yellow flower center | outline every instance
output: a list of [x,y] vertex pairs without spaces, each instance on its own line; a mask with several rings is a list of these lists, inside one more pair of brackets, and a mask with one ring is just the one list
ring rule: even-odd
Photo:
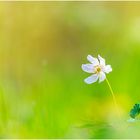
[[102,70],[101,69],[98,65],[96,68],[96,73],[98,73]]

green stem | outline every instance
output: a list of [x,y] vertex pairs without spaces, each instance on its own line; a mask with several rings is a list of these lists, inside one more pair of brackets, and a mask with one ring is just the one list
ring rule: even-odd
[[106,81],[110,90],[111,94],[112,95],[114,104],[116,108],[116,110],[119,116],[120,116],[120,113],[119,112],[117,103],[116,98],[114,94],[113,90],[107,78],[106,77]]

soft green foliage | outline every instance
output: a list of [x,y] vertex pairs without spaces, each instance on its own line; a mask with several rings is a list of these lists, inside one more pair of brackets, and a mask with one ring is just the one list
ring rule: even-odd
[[130,116],[133,118],[136,118],[140,113],[140,104],[135,104],[133,108],[132,108],[130,112]]
[[[129,111],[134,103],[139,102],[140,96],[140,46],[140,2],[83,2],[32,2],[0,2],[0,138],[140,138],[139,132],[140,128],[139,122],[133,123],[128,123]],[[105,58],[108,64],[111,64],[113,71],[107,77],[112,87],[118,103],[120,114],[120,118],[118,118],[112,99],[111,95],[106,82],[100,84],[96,83],[88,85],[82,81],[89,75],[81,70],[81,64],[86,63],[86,56],[89,54],[96,56],[99,54]],[[84,120],[91,120],[91,125],[88,123],[84,128],[80,127],[86,123]]]

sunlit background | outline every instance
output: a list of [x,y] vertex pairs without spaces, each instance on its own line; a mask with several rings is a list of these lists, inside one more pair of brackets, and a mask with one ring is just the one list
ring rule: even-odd
[[[139,103],[140,99],[140,2],[0,2],[0,138],[140,138],[139,132],[140,126],[140,122],[131,123],[126,121],[130,118],[129,112],[135,103]],[[87,62],[86,58],[89,53],[95,57],[99,54],[106,59],[107,64],[112,64],[113,72],[107,75],[116,96],[120,113],[120,117],[117,115],[109,89],[106,82],[87,85],[82,81],[90,75],[82,71],[81,65]]]

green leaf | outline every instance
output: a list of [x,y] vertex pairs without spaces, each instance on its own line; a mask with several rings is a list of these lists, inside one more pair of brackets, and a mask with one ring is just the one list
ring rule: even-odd
[[131,109],[130,113],[130,117],[135,118],[140,114],[140,104],[135,104],[133,108]]

